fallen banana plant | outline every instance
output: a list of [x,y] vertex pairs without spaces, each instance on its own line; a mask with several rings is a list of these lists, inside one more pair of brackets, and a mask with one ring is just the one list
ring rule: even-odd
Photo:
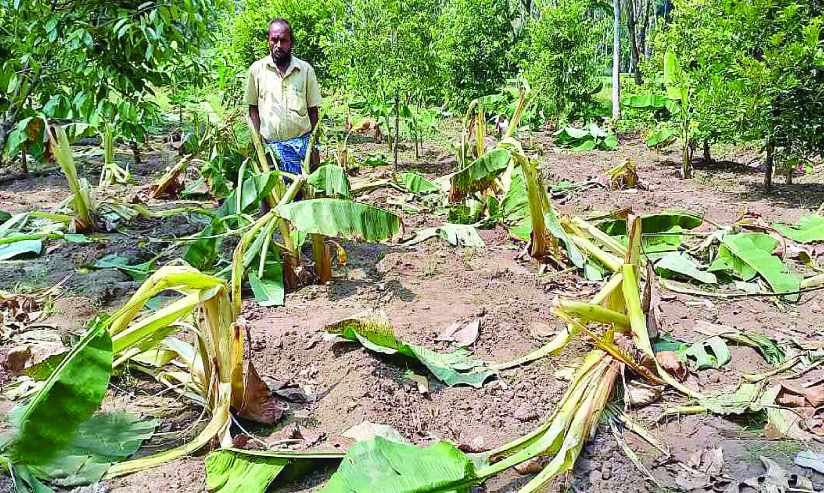
[[357,341],[371,351],[388,355],[399,354],[418,360],[440,380],[450,386],[462,384],[480,388],[486,380],[492,376],[494,372],[484,369],[482,362],[470,358],[467,350],[459,349],[451,353],[439,353],[423,347],[402,342],[396,336],[391,323],[382,309],[372,309],[357,314],[351,317],[328,324],[324,329],[328,333],[353,341]]

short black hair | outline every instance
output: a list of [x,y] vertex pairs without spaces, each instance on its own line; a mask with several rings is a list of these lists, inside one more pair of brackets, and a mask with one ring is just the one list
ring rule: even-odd
[[291,25],[286,19],[282,18],[275,18],[270,21],[268,26],[267,35],[267,39],[273,25],[280,24],[284,25],[288,28],[292,42],[294,42],[295,38],[293,30]]

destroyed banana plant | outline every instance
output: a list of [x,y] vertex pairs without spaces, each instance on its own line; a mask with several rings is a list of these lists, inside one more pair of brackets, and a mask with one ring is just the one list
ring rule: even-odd
[[[102,324],[110,332],[115,368],[145,352],[160,347],[173,353],[187,371],[161,371],[157,376],[158,380],[183,395],[188,396],[207,409],[211,416],[207,425],[195,439],[184,445],[162,453],[117,464],[108,469],[107,477],[113,477],[155,466],[193,452],[206,445],[215,437],[224,448],[232,445],[230,430],[231,420],[230,409],[235,409],[239,415],[255,420],[272,424],[276,415],[274,406],[263,383],[250,363],[243,360],[243,331],[237,323],[237,310],[240,300],[232,300],[231,295],[240,294],[230,290],[223,280],[203,274],[187,265],[167,265],[155,272],[134,294],[126,304]],[[137,318],[146,301],[167,289],[181,294],[182,298],[153,313]],[[196,347],[171,336],[183,328],[195,331]]]
[[68,181],[70,189],[73,195],[72,204],[73,202],[74,221],[73,226],[75,230],[80,232],[92,231],[96,228],[97,212],[89,183],[85,178],[79,178],[73,156],[71,147],[64,129],[60,125],[50,126],[46,125],[46,130],[52,151]]
[[124,184],[128,183],[131,178],[131,174],[128,168],[124,169],[117,165],[114,160],[114,144],[115,134],[114,125],[110,123],[105,123],[102,125],[101,138],[104,150],[104,159],[99,184],[101,188],[113,183],[120,183]]

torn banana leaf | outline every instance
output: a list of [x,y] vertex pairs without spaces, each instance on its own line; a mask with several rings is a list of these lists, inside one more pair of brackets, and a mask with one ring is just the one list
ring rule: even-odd
[[[746,282],[753,280],[758,276],[758,272],[743,260],[733,253],[722,243],[719,247],[717,256],[708,269],[709,272],[723,272],[727,274],[738,278]],[[758,248],[769,254],[773,252],[779,241],[769,235],[749,232],[740,234],[748,238]],[[718,239],[723,241],[723,235]]]
[[[800,290],[800,282],[798,276],[789,273],[779,258],[761,248],[760,245],[766,241],[765,237],[775,241],[774,239],[762,233],[740,233],[742,234],[727,235],[722,239],[722,243],[728,250],[745,264],[763,277],[776,293],[793,292]],[[800,298],[798,293],[781,296],[787,301],[796,301]]]
[[451,181],[452,190],[463,192],[473,192],[486,190],[498,176],[502,174],[507,168],[511,159],[510,152],[504,149],[496,149],[482,155],[482,156],[452,176]]
[[485,380],[493,375],[493,371],[484,371],[482,362],[472,359],[467,350],[459,349],[451,353],[439,353],[423,347],[404,343],[396,338],[393,328],[384,311],[380,309],[362,311],[352,317],[335,322],[324,327],[327,332],[354,341],[358,341],[369,350],[388,355],[401,354],[418,360],[425,366],[440,380],[448,386],[460,385],[462,384],[480,388]]
[[108,332],[99,324],[95,324],[63,359],[26,406],[19,421],[19,430],[10,443],[3,447],[3,453],[11,458],[12,462],[36,466],[47,463],[62,449],[68,445],[80,425],[98,409],[106,392],[112,368],[112,341]]
[[[680,233],[700,226],[703,222],[702,218],[691,214],[670,212],[655,214],[641,215],[643,235],[656,235],[654,236],[645,236],[643,243],[645,249],[650,246],[662,243],[673,245],[678,245],[682,242]],[[627,219],[620,218],[607,220],[597,224],[598,228],[611,236],[620,237],[623,243],[627,234]]]
[[655,352],[666,351],[673,351],[684,361],[690,363],[694,363],[698,370],[709,368],[720,368],[730,361],[731,357],[728,347],[721,337],[717,336],[712,337],[691,344],[676,340],[668,336],[663,336],[655,343],[654,348]]
[[415,236],[403,244],[410,246],[415,245],[433,237],[439,237],[445,240],[451,245],[455,246],[476,247],[485,247],[485,243],[479,236],[475,227],[470,225],[446,223],[440,226],[417,231]]
[[297,229],[306,233],[351,238],[372,242],[384,240],[402,235],[403,228],[400,217],[393,213],[370,205],[343,200],[326,198],[322,199],[303,200],[282,205],[276,208],[276,214],[287,220]]
[[763,387],[762,383],[742,383],[740,387],[734,392],[724,392],[700,400],[700,405],[706,408],[712,413],[724,415],[731,414],[742,414],[748,412],[759,412],[762,408],[761,399],[761,395]]
[[655,264],[655,269],[656,273],[665,277],[676,278],[685,278],[708,284],[717,284],[717,279],[715,275],[700,269],[696,262],[690,257],[683,253],[670,252],[661,257]]
[[423,448],[398,443],[376,436],[374,439],[357,443],[350,448],[340,466],[321,491],[327,493],[343,493],[367,491],[381,491],[397,493],[432,492],[467,491],[469,486],[482,480],[476,474],[474,465],[471,459],[452,445],[444,442],[439,442],[427,448]]
[[345,171],[342,167],[335,165],[324,165],[319,167],[306,178],[308,184],[323,192],[323,194],[329,197],[337,197],[335,196],[349,198],[350,184]]
[[97,414],[81,424],[68,446],[61,450],[59,454],[47,463],[28,467],[35,476],[52,484],[65,487],[89,484],[99,481],[112,463],[123,461],[135,453],[144,441],[152,437],[160,421],[156,420],[141,421],[138,417],[127,413],[114,413],[112,414]]
[[440,189],[436,184],[428,180],[419,174],[411,172],[408,172],[401,175],[401,182],[405,190],[411,193],[422,193],[435,191],[439,191]]
[[801,217],[797,223],[791,226],[784,225],[776,222],[772,227],[784,236],[800,243],[810,243],[824,241],[824,217],[817,215],[806,215]]
[[0,245],[0,261],[11,259],[18,256],[29,254],[38,256],[42,253],[43,247],[43,241],[38,239],[24,239]]
[[334,452],[328,453],[284,452],[263,452],[233,449],[222,449],[210,453],[205,460],[206,478],[206,489],[211,492],[228,493],[264,493],[269,486],[289,465],[299,461],[332,460],[339,460],[343,457],[343,453]]

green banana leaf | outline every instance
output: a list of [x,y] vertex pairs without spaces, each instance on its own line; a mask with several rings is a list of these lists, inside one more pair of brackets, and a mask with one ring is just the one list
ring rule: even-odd
[[700,269],[694,260],[686,254],[680,253],[672,252],[664,255],[661,259],[656,262],[655,267],[656,273],[665,277],[675,278],[684,277],[707,284],[717,284],[717,279],[715,275]]
[[28,467],[34,475],[52,484],[64,487],[88,484],[99,481],[112,463],[122,461],[134,454],[145,440],[151,438],[161,420],[141,421],[138,417],[127,413],[113,413],[109,414],[96,414],[81,424],[67,448],[62,449],[59,454],[47,463]]
[[36,256],[41,254],[43,249],[43,241],[38,239],[27,239],[12,242],[0,245],[0,261],[14,258],[21,255],[32,254]]
[[816,215],[806,215],[801,217],[797,223],[789,227],[776,222],[773,226],[780,234],[794,241],[801,243],[808,243],[824,241],[824,217]]
[[642,95],[636,95],[625,99],[623,103],[624,105],[636,108],[664,108],[668,100],[666,96],[655,94],[646,94]]
[[647,139],[647,147],[662,147],[667,145],[675,141],[677,135],[676,131],[670,128],[666,127],[660,130],[652,135]]
[[331,452],[319,453],[280,451],[268,452],[231,449],[220,449],[209,454],[205,459],[206,479],[206,489],[211,492],[228,493],[264,493],[277,476],[290,476],[284,470],[295,465],[310,465],[314,461],[327,461],[332,460],[339,461],[345,455],[341,452]]
[[440,190],[439,187],[419,174],[411,172],[408,172],[401,175],[401,181],[404,187],[408,192],[415,193],[421,193]]
[[335,165],[324,165],[319,167],[311,174],[307,177],[307,183],[320,190],[327,196],[332,197],[337,196],[349,198],[350,184],[345,171],[342,167]]
[[297,229],[306,233],[330,236],[337,236],[371,242],[379,241],[402,235],[402,223],[400,217],[393,213],[370,205],[339,199],[331,199],[325,198],[294,202],[277,207],[275,211],[281,217],[287,220]]
[[484,154],[479,158],[453,175],[451,179],[451,185],[454,190],[465,192],[472,192],[485,190],[491,185],[494,179],[500,175],[507,169],[510,159],[510,152],[505,149],[496,149]]
[[335,322],[324,327],[327,332],[354,341],[359,341],[363,346],[372,351],[390,355],[399,354],[416,359],[429,369],[438,379],[449,386],[465,384],[479,389],[485,380],[493,375],[493,371],[485,371],[481,362],[471,358],[467,350],[459,349],[451,353],[439,353],[423,347],[405,343],[397,339],[393,328],[384,311],[380,309],[362,311],[352,317]]
[[[221,235],[227,231],[226,221],[224,218],[238,214],[237,207],[237,188],[224,201],[222,205],[218,208],[210,225],[205,228],[197,235],[200,239],[195,240],[189,244],[183,258],[191,265],[201,270],[211,269],[221,248],[223,238],[213,238],[212,236]],[[241,189],[241,213],[250,213],[259,208],[262,200],[269,195],[279,179],[278,172],[270,172],[254,175],[244,180]]]
[[476,476],[473,461],[452,445],[444,442],[439,442],[427,448],[421,448],[411,445],[400,444],[380,437],[371,440],[359,442],[350,448],[340,466],[321,491],[327,493],[346,493],[367,491],[393,493],[436,492],[468,492],[471,485],[482,480]]
[[[688,213],[668,212],[663,213],[642,215],[642,234],[674,233],[693,229],[699,226],[703,223],[703,218]],[[597,227],[606,233],[612,236],[627,236],[626,219],[612,219],[598,223]]]
[[[763,277],[776,293],[799,291],[800,283],[798,276],[789,273],[780,259],[762,248],[767,244],[767,239],[775,242],[774,238],[762,233],[742,233],[723,236],[722,244],[736,257]],[[796,301],[800,298],[798,293],[783,296],[782,298],[788,301]]]
[[242,455],[230,450],[218,450],[208,455],[205,461],[206,477],[206,489],[211,492],[230,493],[264,493],[269,485],[288,464],[288,459],[273,457],[253,457]]
[[721,337],[717,336],[712,337],[691,344],[677,340],[665,335],[658,339],[654,346],[655,353],[662,351],[674,351],[685,363],[695,363],[696,369],[715,368],[720,368],[731,360],[731,355],[727,345]]
[[86,420],[98,409],[107,389],[112,367],[112,342],[108,333],[101,325],[95,324],[65,357],[26,406],[20,419],[19,431],[5,448],[12,462],[33,465],[45,464],[55,456],[59,450],[67,446],[82,422]]

